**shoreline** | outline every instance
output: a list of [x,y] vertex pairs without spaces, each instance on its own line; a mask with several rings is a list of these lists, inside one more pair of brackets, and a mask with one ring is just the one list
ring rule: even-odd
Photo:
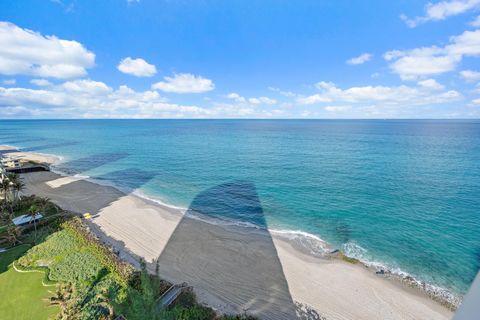
[[[382,319],[387,314],[392,315],[392,319],[407,319],[424,318],[447,319],[452,316],[451,311],[439,304],[438,300],[424,292],[420,287],[412,288],[413,283],[408,283],[392,275],[376,275],[374,268],[363,263],[352,264],[328,254],[323,257],[314,256],[302,251],[295,243],[278,234],[282,230],[251,230],[247,227],[218,225],[183,215],[182,210],[136,194],[126,194],[112,186],[101,185],[87,178],[67,176],[51,172],[48,181],[28,181],[29,189],[45,194],[55,201],[67,206],[67,210],[80,213],[81,201],[77,205],[69,203],[69,196],[57,198],[49,196],[63,189],[75,186],[95,185],[113,195],[114,200],[99,208],[89,225],[102,240],[115,248],[123,259],[137,266],[139,256],[149,262],[150,271],[154,270],[153,260],[161,258],[166,246],[171,246],[173,234],[179,229],[179,224],[186,225],[187,230],[200,237],[197,228],[223,239],[233,236],[233,243],[244,245],[250,241],[248,237],[257,237],[260,248],[268,235],[274,244],[272,252],[278,258],[281,272],[286,280],[288,291],[294,301],[307,304],[328,319],[345,319],[345,313],[356,319]],[[210,287],[197,278],[190,279],[201,301],[222,312],[231,313],[243,310],[233,308],[227,304],[241,304],[243,301],[225,301],[210,292],[221,289],[217,286]],[[178,280],[186,274],[164,269],[167,280]],[[221,264],[220,258],[231,258],[232,252],[223,253],[215,252],[208,258],[216,259],[217,263]],[[71,190],[75,195],[86,189]],[[254,296],[263,292],[249,292]],[[33,153],[19,152],[27,156]],[[220,247],[220,251],[229,249]],[[327,243],[321,240],[328,249]],[[175,250],[179,249],[175,242]]]

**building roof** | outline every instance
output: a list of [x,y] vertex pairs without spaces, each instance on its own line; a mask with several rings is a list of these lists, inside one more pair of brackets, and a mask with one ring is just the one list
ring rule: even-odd
[[34,220],[39,220],[44,217],[43,216],[42,214],[38,212],[38,214],[37,212],[32,220],[32,217],[25,214],[23,215],[21,215],[12,219],[12,221],[16,226],[25,224],[30,222]]

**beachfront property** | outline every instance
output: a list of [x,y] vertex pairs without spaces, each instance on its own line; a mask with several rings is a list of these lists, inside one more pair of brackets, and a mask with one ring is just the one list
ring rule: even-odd
[[2,166],[7,169],[11,169],[20,168],[21,166],[21,160],[18,158],[8,157],[4,157],[1,161]]
[[4,175],[11,173],[22,173],[40,171],[49,171],[50,169],[48,164],[31,160],[27,160],[20,156],[3,156],[0,162],[0,166],[2,167],[2,171]]

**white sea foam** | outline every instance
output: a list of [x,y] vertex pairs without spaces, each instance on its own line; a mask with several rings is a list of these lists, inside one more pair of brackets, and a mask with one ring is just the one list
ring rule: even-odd
[[219,218],[208,216],[192,210],[186,210],[186,215],[190,218],[205,222],[210,224],[222,226],[231,226],[242,227],[259,230],[267,230],[266,228],[250,222],[242,221],[237,220],[228,218]]
[[306,249],[310,254],[317,256],[323,256],[331,251],[331,246],[325,241],[319,237],[315,235],[299,230],[270,229],[270,233],[282,239],[284,239],[301,246],[302,249]]
[[157,198],[152,197],[147,195],[138,189],[132,192],[132,194],[136,196],[158,204],[162,206],[170,208],[181,211],[183,213],[187,212],[187,208],[182,207],[171,204],[164,202]]
[[63,161],[64,157],[59,155],[47,153],[33,152],[31,153],[43,156],[51,157],[56,159],[54,163],[51,164],[54,165],[55,165]]
[[449,290],[418,279],[418,278],[396,266],[393,266],[383,262],[377,261],[369,257],[368,250],[362,247],[358,244],[352,241],[350,241],[342,245],[344,254],[349,257],[357,259],[366,266],[370,267],[379,272],[383,272],[387,275],[391,275],[402,280],[407,282],[409,285],[414,286],[424,291],[433,298],[443,302],[447,302],[456,307],[460,306],[462,299],[462,297],[455,293]]
[[75,177],[83,179],[90,179],[91,177],[87,175],[76,174],[72,176]]

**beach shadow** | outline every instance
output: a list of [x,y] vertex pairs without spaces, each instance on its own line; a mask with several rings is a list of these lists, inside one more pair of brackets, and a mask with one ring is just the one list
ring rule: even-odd
[[46,149],[56,148],[69,146],[76,145],[80,144],[80,142],[74,141],[66,141],[68,142],[63,142],[47,144],[36,146],[29,147],[25,148],[22,148],[18,151],[25,152],[35,152]]
[[57,168],[64,172],[74,175],[93,169],[112,162],[117,161],[126,157],[130,154],[127,153],[101,153],[82,158],[65,162],[58,165]]
[[2,142],[2,144],[13,145],[19,143],[31,142],[42,141],[47,140],[44,138],[26,138],[24,139],[20,139],[5,141]]
[[139,188],[147,183],[154,178],[156,174],[153,172],[139,169],[131,168],[109,172],[105,174],[93,177],[94,179],[106,181],[113,182],[115,186],[127,191],[133,191]]
[[[257,316],[261,319],[296,319],[295,306],[291,297],[286,279],[264,216],[262,207],[254,184],[247,181],[237,181],[217,186],[199,193],[192,202],[186,214],[176,228],[158,259],[159,275],[176,283],[186,282],[193,286],[200,300],[208,301],[222,312],[233,313],[247,313]],[[231,221],[246,225],[254,223],[257,227],[222,226],[221,222]],[[198,218],[219,222],[217,225],[199,220]]]
[[30,194],[40,194],[49,198],[64,209],[77,213],[82,214],[87,212],[95,215],[102,209],[107,207],[114,202],[126,195],[126,193],[118,189],[127,189],[131,191],[140,187],[155,177],[154,173],[132,168],[110,172],[103,175],[93,177],[93,179],[107,181],[115,184],[115,187],[98,184],[85,180],[79,180],[68,183],[55,188],[49,187],[47,183],[53,180],[61,178],[61,176],[52,172],[46,172],[30,173],[23,175],[29,185],[38,186],[34,189],[29,191]]

